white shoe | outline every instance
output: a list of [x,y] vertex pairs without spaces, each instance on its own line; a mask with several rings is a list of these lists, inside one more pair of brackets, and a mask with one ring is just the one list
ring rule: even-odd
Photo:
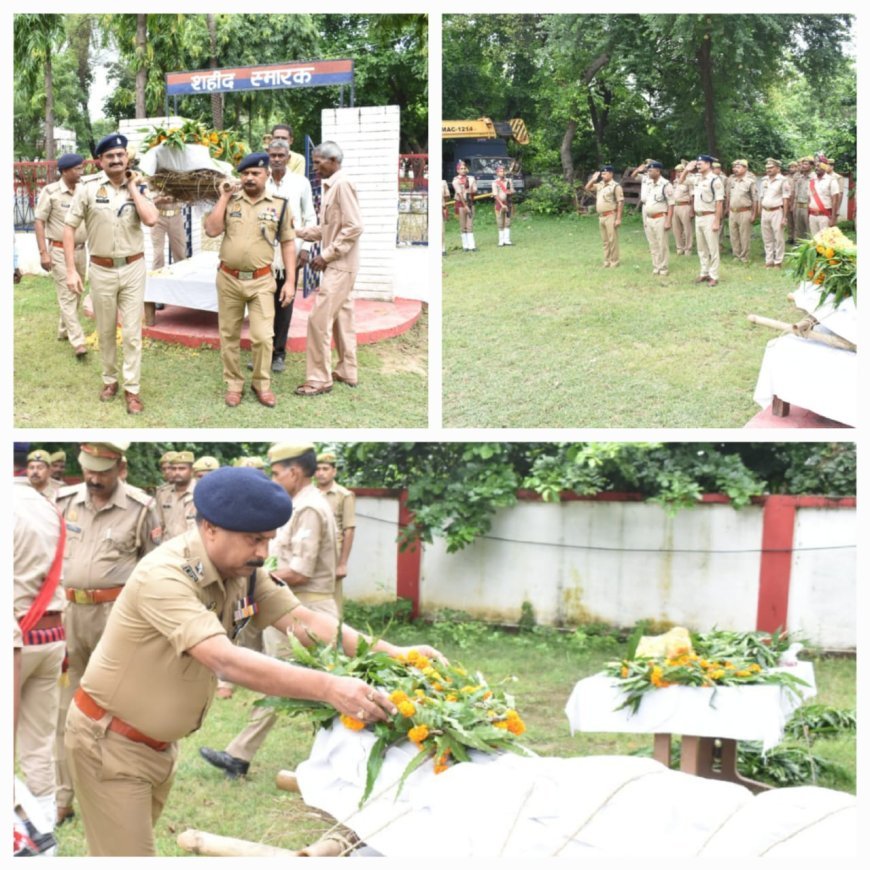
[[473,233],[468,233],[469,245],[469,251],[477,251]]
[[512,246],[512,242],[510,240],[510,228],[506,228],[504,231],[504,246]]

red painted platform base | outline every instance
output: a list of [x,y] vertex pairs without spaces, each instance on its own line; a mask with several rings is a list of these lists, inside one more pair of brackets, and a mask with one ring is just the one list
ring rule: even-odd
[[774,414],[772,405],[761,411],[745,424],[744,428],[791,429],[820,428],[852,428],[845,424],[835,421],[794,405],[790,405],[787,416],[779,416]]
[[[391,302],[362,299],[355,300],[355,321],[358,344],[370,344],[394,337],[410,329],[420,317],[422,306],[421,301],[397,298]],[[220,344],[217,313],[168,305],[164,310],[157,311],[154,326],[143,326],[143,335],[152,339],[194,347],[206,345],[217,348]],[[287,350],[294,352],[304,352],[308,317],[314,303],[315,294],[303,299],[300,292],[295,300]],[[247,319],[243,326],[241,347],[250,348]],[[89,296],[85,303],[86,314],[92,316]]]

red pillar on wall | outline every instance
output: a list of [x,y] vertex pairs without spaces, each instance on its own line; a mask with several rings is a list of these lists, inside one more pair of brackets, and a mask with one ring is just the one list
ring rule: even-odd
[[[416,618],[419,614],[421,561],[422,553],[422,542],[416,537],[402,549],[401,543],[397,544],[397,597],[409,599],[412,603],[412,617]],[[407,490],[402,490],[399,499],[399,517],[400,537],[404,539],[404,530],[414,525],[414,514],[407,506]]]
[[765,500],[763,516],[762,545],[756,627],[759,631],[773,632],[787,627],[789,592],[797,499],[788,495],[770,495]]

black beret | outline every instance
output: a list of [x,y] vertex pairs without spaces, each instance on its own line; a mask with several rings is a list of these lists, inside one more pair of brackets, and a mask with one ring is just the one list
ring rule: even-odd
[[660,170],[664,168],[662,162],[653,160],[648,164],[649,168],[655,168]]
[[712,164],[717,161],[713,156],[706,154],[700,154],[697,158],[697,162],[704,162]]
[[118,132],[115,132],[106,136],[98,142],[94,150],[94,156],[98,157],[106,151],[116,148],[126,148],[128,143],[127,138]]
[[271,531],[283,526],[289,519],[292,513],[292,500],[282,487],[266,478],[261,471],[251,468],[222,467],[210,473],[200,480],[194,489],[194,503],[199,515],[215,525],[227,530],[252,533]]
[[58,159],[57,164],[58,171],[64,171],[81,165],[84,161],[84,159],[81,155],[73,153],[63,155]]
[[614,166],[611,164],[604,164],[601,168],[600,172],[604,172],[606,171],[610,172],[614,172]]
[[239,172],[251,168],[264,168],[268,169],[270,165],[269,155],[264,152],[255,152],[242,159],[235,169]]

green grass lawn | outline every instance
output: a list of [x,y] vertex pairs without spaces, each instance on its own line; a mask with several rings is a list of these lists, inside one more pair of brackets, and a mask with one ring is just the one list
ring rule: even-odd
[[497,248],[497,232],[490,210],[481,207],[475,231],[478,254],[463,253],[455,221],[447,222],[448,253],[443,259],[443,418],[448,427],[742,427],[760,408],[751,400],[765,346],[777,333],[746,321],[750,313],[796,322],[798,312],[785,297],[796,286],[785,270],[765,270],[758,228],[749,267],[732,259],[727,241],[717,288],[692,283],[699,273],[699,257],[670,257],[670,276],[654,276],[640,216],[628,215],[620,231],[621,265],[615,269],[602,269],[602,248],[595,216],[543,217],[520,213],[512,225],[513,247]]
[[[206,745],[222,750],[245,724],[256,695],[238,688],[230,701],[216,699],[201,730],[182,740],[179,769],[170,798],[156,828],[159,855],[181,855],[175,840],[187,827],[294,849],[315,841],[333,822],[305,805],[298,795],[277,790],[273,780],[280,769],[292,769],[307,757],[314,734],[303,719],[281,721],[268,737],[245,779],[230,781],[199,758],[198,747]],[[651,750],[653,736],[603,733],[570,735],[563,709],[576,681],[598,671],[604,662],[621,655],[625,647],[610,636],[587,638],[539,630],[522,634],[508,634],[479,624],[446,623],[439,626],[394,626],[386,633],[393,641],[409,644],[426,641],[436,643],[453,661],[482,670],[491,684],[506,680],[528,729],[523,741],[539,754],[563,757],[604,754],[623,754]],[[820,703],[855,709],[855,660],[829,657],[815,662]],[[816,741],[814,751],[843,766],[845,775],[823,777],[817,784],[855,793],[856,740],[854,734]],[[86,849],[81,819],[77,818],[57,831],[62,855],[85,855]]]
[[[338,383],[330,394],[312,398],[295,397],[292,390],[305,379],[305,353],[287,353],[287,371],[273,376],[272,387],[279,401],[275,410],[262,407],[247,388],[241,405],[231,410],[223,402],[225,388],[218,349],[197,349],[144,339],[141,395],[146,410],[138,416],[127,415],[122,395],[107,404],[97,400],[102,385],[99,352],[93,349],[83,364],[75,362],[69,343],[56,340],[58,312],[53,282],[47,277],[26,276],[14,290],[15,378],[14,424],[23,428],[86,427],[102,428],[207,427],[235,428],[272,427],[323,428],[341,427],[354,428],[426,427],[428,418],[427,375],[427,324],[425,312],[411,330],[393,339],[358,348],[361,383],[355,390]],[[94,332],[94,322],[85,316],[81,319],[88,337]],[[250,357],[243,351],[243,362]]]

